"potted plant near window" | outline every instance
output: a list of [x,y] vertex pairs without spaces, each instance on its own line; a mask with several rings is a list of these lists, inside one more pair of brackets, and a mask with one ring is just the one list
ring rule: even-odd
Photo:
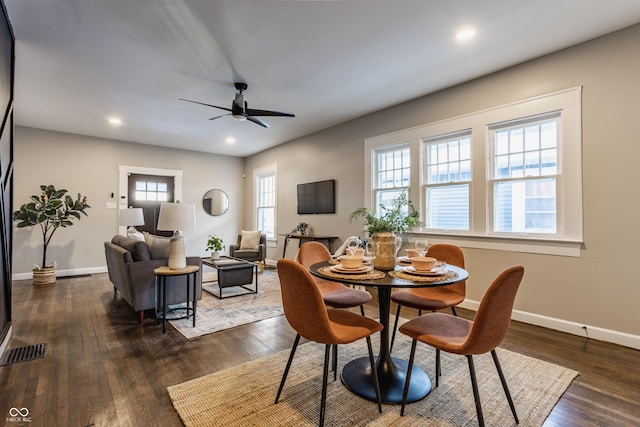
[[206,250],[211,252],[211,260],[219,259],[220,255],[220,251],[224,249],[223,243],[223,239],[217,236],[209,236],[209,239],[207,241],[207,245]]
[[396,263],[396,254],[401,242],[395,233],[401,233],[406,231],[411,228],[420,224],[419,217],[419,212],[415,210],[413,203],[409,200],[406,192],[402,192],[391,208],[381,204],[380,208],[382,212],[379,217],[374,210],[366,208],[359,208],[350,215],[350,221],[362,217],[364,220],[364,224],[368,231],[369,236],[377,249],[376,256],[374,259],[374,267],[381,270],[394,270]]
[[58,190],[52,185],[40,185],[41,195],[31,195],[31,201],[22,205],[19,210],[13,212],[13,220],[18,221],[17,228],[24,228],[39,225],[43,239],[43,245],[42,264],[33,266],[33,285],[55,283],[56,277],[56,263],[47,266],[47,248],[55,232],[61,227],[69,227],[74,224],[73,220],[80,220],[82,214],[87,216],[86,209],[90,208],[87,202],[87,197],[78,193],[76,200],[65,194],[69,191],[62,189]]

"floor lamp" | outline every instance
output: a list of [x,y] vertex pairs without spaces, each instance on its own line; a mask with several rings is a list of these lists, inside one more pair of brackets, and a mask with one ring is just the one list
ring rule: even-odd
[[163,231],[173,231],[174,233],[170,240],[168,265],[171,270],[183,270],[186,266],[186,260],[184,238],[180,231],[195,231],[195,204],[171,203],[162,203],[160,207],[157,229]]

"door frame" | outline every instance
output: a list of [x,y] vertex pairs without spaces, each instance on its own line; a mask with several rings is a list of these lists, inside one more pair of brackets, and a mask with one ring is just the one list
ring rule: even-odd
[[[147,175],[168,176],[172,176],[174,179],[174,201],[178,202],[182,200],[182,184],[183,170],[182,170],[142,167],[125,165],[120,165],[119,170],[118,219],[119,217],[119,209],[126,209],[128,206],[128,177],[130,173]],[[118,222],[118,234],[126,235],[126,226],[120,226]]]

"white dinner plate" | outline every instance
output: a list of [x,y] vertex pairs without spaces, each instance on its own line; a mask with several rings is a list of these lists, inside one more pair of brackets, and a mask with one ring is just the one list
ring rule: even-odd
[[431,270],[417,270],[412,266],[406,266],[402,267],[402,271],[411,274],[423,276],[438,276],[446,274],[448,270],[445,268],[435,268]]
[[369,265],[364,265],[360,267],[356,268],[346,268],[341,265],[342,264],[336,264],[338,265],[331,266],[330,269],[331,271],[339,273],[355,274],[359,274],[371,271],[373,270],[373,267]]

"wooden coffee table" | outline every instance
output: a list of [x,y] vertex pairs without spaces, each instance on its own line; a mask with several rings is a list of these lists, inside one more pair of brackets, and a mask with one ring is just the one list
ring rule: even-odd
[[[222,256],[218,259],[214,260],[210,258],[203,258],[202,263],[217,270],[219,291],[219,295],[204,288],[205,291],[220,299],[251,294],[256,294],[258,291],[258,264],[241,259],[228,256]],[[222,292],[223,288],[229,287],[240,287],[246,290],[246,292],[223,297]],[[254,283],[255,280],[254,290],[248,286]]]

